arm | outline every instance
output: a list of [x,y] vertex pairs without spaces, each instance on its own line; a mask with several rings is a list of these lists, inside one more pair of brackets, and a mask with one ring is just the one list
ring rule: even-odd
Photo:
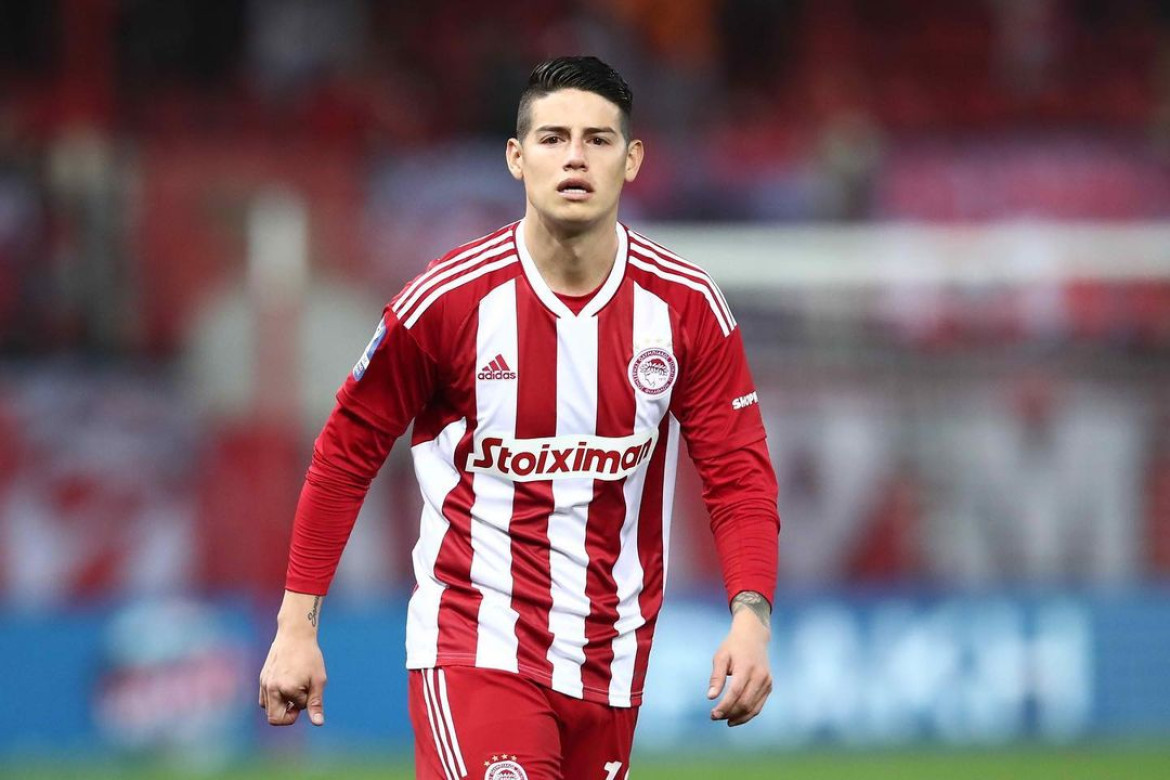
[[324,724],[323,693],[326,680],[324,662],[317,638],[321,606],[370,484],[395,441],[428,398],[434,385],[433,363],[388,309],[383,322],[356,368],[338,393],[338,403],[314,445],[313,459],[304,482],[294,521],[284,599],[277,618],[277,632],[260,675],[259,703],[272,725],[291,725],[305,708],[313,725]]
[[317,641],[321,604],[374,474],[389,450],[393,440],[338,408],[331,416],[314,446],[314,454],[298,504],[291,543],[285,593],[277,619],[276,635],[260,675],[259,706],[266,710],[269,724],[280,726],[295,724],[300,710],[308,709],[311,723],[318,726],[324,724],[323,693],[326,677],[323,657]]
[[730,726],[745,724],[759,713],[773,688],[767,652],[770,639],[771,597],[775,587],[778,558],[777,538],[779,519],[775,509],[776,485],[764,441],[760,441],[708,461],[697,461],[704,488],[704,498],[712,518],[712,527],[730,601],[732,618],[730,631],[714,656],[708,698],[713,700],[723,691],[729,675],[731,680],[722,699],[711,711],[712,719],[727,720]]
[[714,699],[727,689],[710,716],[734,726],[747,722],[760,712],[773,686],[766,652],[770,638],[770,599],[775,588],[778,563],[778,538],[777,484],[765,443],[765,430],[738,326],[725,331],[702,305],[688,317],[684,340],[688,361],[678,392],[672,402],[703,485],[703,496],[711,518],[711,526],[732,611],[731,629],[715,655],[707,698]]

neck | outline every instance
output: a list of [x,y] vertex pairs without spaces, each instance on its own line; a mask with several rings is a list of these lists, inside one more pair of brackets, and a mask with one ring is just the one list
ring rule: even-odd
[[525,243],[540,274],[551,289],[555,292],[567,295],[585,295],[600,286],[609,274],[614,263],[618,245],[616,230],[616,218],[603,220],[579,231],[566,231],[550,224],[530,210],[525,219],[524,226]]

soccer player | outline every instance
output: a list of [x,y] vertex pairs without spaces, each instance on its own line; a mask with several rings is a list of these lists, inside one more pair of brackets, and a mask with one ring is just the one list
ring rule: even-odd
[[643,161],[643,144],[631,136],[632,92],[618,73],[594,57],[552,59],[536,67],[520,99],[516,135],[506,143],[507,169],[525,188],[524,218],[442,256],[391,300],[316,443],[295,518],[285,592],[274,641],[260,677],[259,703],[273,725],[291,725],[305,709],[312,723],[322,725],[325,666],[316,638],[321,605],[367,488],[396,439],[414,421],[412,453],[424,505],[413,560],[417,584],[408,609],[406,661],[418,777],[431,778],[625,778],[654,628],[663,597],[677,451],[683,439],[698,469],[731,607],[731,627],[714,658],[707,698],[719,697],[710,716],[738,726],[758,714],[772,687],[767,655],[777,563],[776,486],[755,391],[736,322],[717,286],[703,270],[617,222],[623,183],[634,180]]

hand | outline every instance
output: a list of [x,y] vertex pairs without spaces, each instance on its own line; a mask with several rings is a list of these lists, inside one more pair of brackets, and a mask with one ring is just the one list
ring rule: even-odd
[[310,721],[316,726],[324,725],[323,694],[326,678],[323,656],[314,636],[297,637],[278,633],[273,642],[260,675],[259,706],[266,710],[269,724],[277,726],[285,726],[295,723],[301,710],[308,710]]
[[[295,723],[301,710],[308,710],[310,722],[318,726],[324,725],[323,692],[327,681],[323,656],[317,640],[316,617],[319,598],[313,603],[312,612],[303,611],[303,594],[287,593],[278,623],[278,630],[260,674],[259,683],[259,706],[266,711],[269,724],[277,726],[286,726]],[[288,620],[290,613],[295,619],[299,612],[300,620]],[[308,618],[308,625],[300,624]]]
[[711,711],[712,720],[727,720],[730,727],[745,724],[759,714],[772,690],[772,681],[767,652],[771,629],[754,610],[744,608],[737,610],[733,616],[730,632],[715,654],[709,688],[707,694],[708,699],[715,699],[724,688],[727,677],[731,674],[731,681],[724,696]]

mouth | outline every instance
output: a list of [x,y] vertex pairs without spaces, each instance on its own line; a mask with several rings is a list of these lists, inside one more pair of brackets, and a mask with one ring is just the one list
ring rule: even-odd
[[583,179],[572,178],[574,179],[567,179],[558,184],[557,191],[568,199],[575,200],[582,200],[588,198],[593,192],[593,186]]

